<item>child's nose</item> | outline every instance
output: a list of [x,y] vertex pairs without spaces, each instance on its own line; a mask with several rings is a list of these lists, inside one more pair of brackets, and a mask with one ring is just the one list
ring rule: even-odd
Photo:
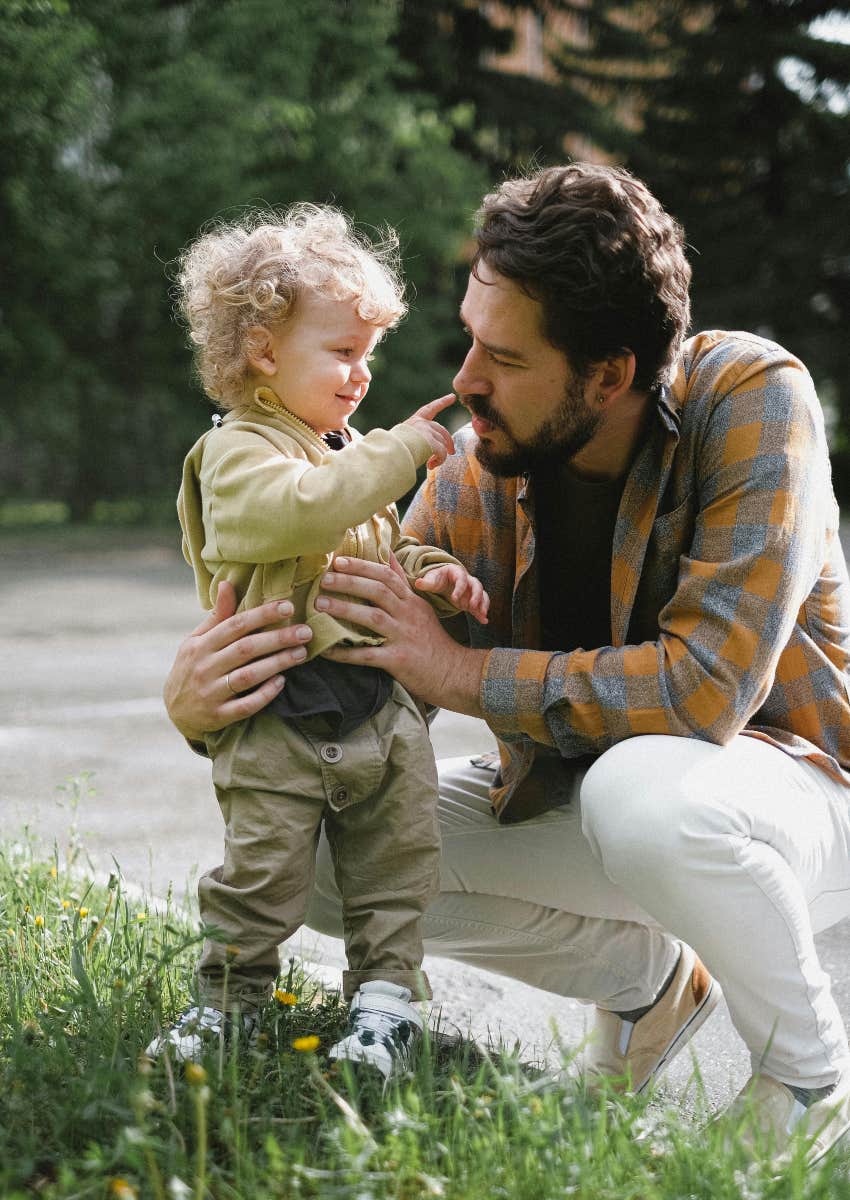
[[367,383],[371,381],[371,373],[365,359],[362,358],[355,361],[352,366],[351,375],[354,380]]

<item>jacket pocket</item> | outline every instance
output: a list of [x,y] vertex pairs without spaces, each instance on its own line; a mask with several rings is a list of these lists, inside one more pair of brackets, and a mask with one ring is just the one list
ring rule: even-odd
[[295,582],[296,569],[300,559],[262,564],[262,596],[264,600],[286,599],[291,596]]

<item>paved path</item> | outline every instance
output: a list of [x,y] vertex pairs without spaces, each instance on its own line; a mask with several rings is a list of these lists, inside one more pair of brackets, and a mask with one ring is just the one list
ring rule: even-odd
[[[210,791],[208,765],[187,751],[165,717],[158,694],[178,640],[199,618],[190,576],[171,538],[127,533],[105,537],[73,531],[27,538],[0,537],[0,792],[3,838],[14,838],[27,830],[45,846],[65,843],[73,817],[68,782],[90,772],[75,818],[96,869],[105,877],[115,859],[129,881],[160,897],[170,888],[192,895],[199,868],[220,861],[222,825]],[[436,959],[427,966],[447,1017],[479,1036],[500,1035],[509,1044],[519,1041],[529,1054],[556,1056],[555,1030],[565,1046],[576,1046],[583,1036],[587,1010],[579,1004],[464,965]],[[693,1042],[711,1101],[722,1104],[749,1074],[744,1050],[723,1009]],[[845,1020],[850,1020],[850,922],[844,922],[817,939],[825,967],[831,975]],[[477,751],[492,745],[486,725],[471,719],[441,713],[432,730],[438,756]],[[335,984],[343,961],[340,943],[306,932],[292,944],[319,976]],[[686,1093],[694,1064],[686,1053],[671,1068],[667,1088],[680,1099]]]

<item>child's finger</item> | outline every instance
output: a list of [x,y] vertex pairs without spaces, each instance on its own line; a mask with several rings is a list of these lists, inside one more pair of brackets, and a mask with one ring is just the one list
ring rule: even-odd
[[479,598],[470,608],[471,614],[482,624],[488,623],[487,610],[487,605]]
[[433,421],[438,414],[458,401],[454,393],[449,393],[426,404],[419,409],[414,415]]
[[456,582],[452,591],[450,599],[455,606],[464,608],[468,607],[469,599],[469,576],[459,578]]
[[431,592],[440,591],[444,585],[445,568],[437,568],[415,581],[415,587],[419,590]]

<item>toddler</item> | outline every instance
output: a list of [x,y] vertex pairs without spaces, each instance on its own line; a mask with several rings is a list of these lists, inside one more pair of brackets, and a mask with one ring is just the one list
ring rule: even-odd
[[373,348],[405,312],[392,241],[376,247],[357,234],[342,213],[330,208],[298,204],[270,221],[267,215],[205,233],[182,256],[177,287],[205,391],[225,412],[187,455],[178,502],[185,556],[192,565],[202,606],[211,609],[221,580],[233,583],[242,609],[273,599],[292,600],[295,620],[313,628],[306,662],[288,673],[283,690],[261,713],[205,737],[225,826],[224,862],[200,879],[201,922],[218,934],[205,942],[199,966],[199,1002],[150,1045],[147,1053],[198,1059],[208,1038],[230,1033],[237,1019],[249,1037],[279,972],[278,944],[293,935],[305,918],[320,827],[324,824],[342,897],[347,962],[342,991],[352,1003],[349,1029],[330,1057],[369,1063],[387,1077],[406,1066],[423,1022],[411,1000],[431,997],[422,969],[422,914],[434,888],[439,856],[436,770],[426,724],[414,700],[383,670],[337,663],[321,655],[333,645],[376,644],[374,635],[315,609],[321,578],[337,554],[387,563],[394,553],[409,580],[444,617],[464,609],[484,622],[489,601],[480,583],[449,555],[401,535],[393,502],[413,486],[419,465],[437,466],[453,448],[449,433],[432,419],[455,398],[435,400],[392,428],[360,435],[347,424],[367,393]]

